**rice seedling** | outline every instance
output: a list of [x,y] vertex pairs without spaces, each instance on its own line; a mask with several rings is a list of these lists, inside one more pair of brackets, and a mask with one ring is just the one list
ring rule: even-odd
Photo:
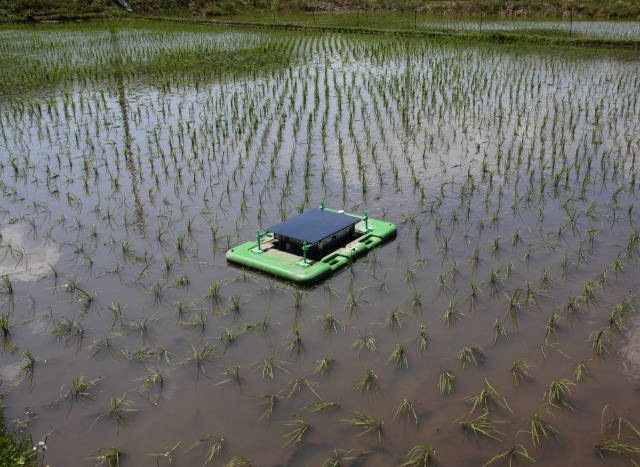
[[227,348],[233,344],[236,340],[242,333],[243,332],[236,332],[228,328],[224,328],[221,335],[220,340],[225,347],[226,348]]
[[[173,445],[164,448],[158,453],[148,454],[148,456],[156,457],[156,464],[159,465],[160,458],[166,458],[171,464],[173,461],[173,457],[175,451],[181,443],[181,441],[179,441]],[[205,464],[207,463],[209,462],[205,462]]]
[[576,382],[580,382],[585,380],[586,376],[589,372],[586,366],[587,359],[583,359],[578,362],[574,371],[574,375]]
[[610,267],[616,274],[621,273],[625,271],[625,267],[623,262],[621,258],[617,258],[614,262]]
[[382,442],[382,429],[384,422],[377,416],[370,416],[354,410],[354,416],[353,418],[341,420],[342,423],[356,427],[361,430],[358,436],[362,436],[370,432],[375,431],[378,436],[379,442]]
[[441,319],[450,327],[454,326],[457,320],[459,320],[461,315],[457,309],[457,302],[455,298],[450,299],[448,307]]
[[90,390],[96,385],[104,378],[100,377],[91,379],[86,379],[82,375],[73,379],[71,385],[67,386],[67,394],[63,397],[70,397],[74,401],[81,403],[85,401],[91,401]]
[[390,294],[390,293],[387,282],[386,275],[386,271],[385,274],[382,279],[377,278],[376,276],[372,275],[371,276],[377,283],[376,287],[378,294],[385,292],[386,294]]
[[546,290],[555,282],[549,277],[549,273],[548,269],[544,268],[543,269],[541,277],[541,288],[542,290]]
[[313,373],[316,374],[324,375],[330,369],[334,362],[334,360],[330,357],[327,356],[320,360],[318,360],[313,362],[315,365]]
[[422,352],[427,349],[428,343],[428,336],[427,332],[428,328],[428,325],[421,324],[419,334],[413,339],[417,339],[421,352]]
[[415,422],[416,426],[418,423],[418,419],[413,402],[407,399],[403,399],[403,400],[398,406],[395,412],[394,421],[401,417],[408,421],[412,418]]
[[[155,370],[146,376],[142,378],[135,380],[138,381],[142,381],[143,383],[138,390],[142,394],[146,393],[149,401],[155,405],[157,405],[158,401],[161,399],[164,387],[164,377],[160,371],[156,367]],[[154,392],[158,395],[155,399],[151,399],[151,393]]]
[[490,410],[490,403],[493,403],[512,412],[505,398],[498,393],[490,384],[486,378],[484,380],[485,383],[483,389],[476,395],[468,396],[464,401],[472,406],[470,413],[472,413],[476,408],[481,409],[487,414]]
[[441,273],[438,276],[438,286],[439,290],[445,290],[450,288],[450,284],[447,281],[449,277],[449,274]]
[[0,330],[4,344],[5,343],[9,342],[11,337],[12,331],[12,327],[15,322],[15,318],[12,319],[11,313],[8,312],[0,314]]
[[591,303],[596,301],[597,295],[595,288],[595,284],[594,281],[588,281],[584,283],[583,292],[583,299],[585,303]]
[[403,282],[412,284],[414,283],[416,271],[412,269],[411,269],[408,264],[407,267],[401,276]]
[[633,460],[633,456],[640,455],[640,448],[629,443],[617,440],[618,439],[605,438],[600,441],[594,446],[596,452],[601,459],[605,460],[605,454],[608,453],[618,455],[625,458],[635,465],[638,464]]
[[533,289],[530,281],[526,281],[525,283],[526,287],[526,295],[525,306],[536,305],[537,305],[537,303],[535,299],[535,295],[539,294]]
[[270,329],[270,320],[269,316],[264,316],[263,320],[251,323],[248,323],[240,326],[240,334],[251,330],[256,330],[263,335],[267,335]]
[[242,298],[240,294],[231,294],[228,299],[229,304],[227,308],[219,311],[216,313],[220,316],[226,316],[231,314],[238,315],[240,311],[241,301],[242,303]]
[[625,319],[627,315],[625,308],[622,304],[617,304],[614,308],[610,315],[609,324],[609,329],[614,332],[623,333],[626,331]]
[[96,293],[86,291],[78,286],[77,282],[73,280],[69,279],[69,285],[68,283],[66,289],[70,294],[75,292],[77,301],[82,305],[82,309],[83,313],[86,313],[94,302],[96,297]]
[[[223,452],[225,443],[225,439],[222,435],[214,442],[206,452],[204,456],[204,466],[212,462],[218,456]],[[186,452],[200,446],[211,439],[210,435],[206,435],[199,440],[190,447]]]
[[99,450],[96,456],[90,457],[87,459],[96,461],[98,466],[106,465],[110,467],[120,467],[120,460],[122,456],[122,452],[113,446],[109,448],[103,448]]
[[365,330],[365,334],[359,334],[356,340],[352,344],[351,348],[358,348],[358,355],[362,349],[365,348],[373,352],[377,351],[376,344],[376,340],[374,336]]
[[271,357],[263,359],[262,361],[252,364],[255,368],[261,370],[262,379],[268,378],[270,379],[274,379],[277,369],[288,373],[284,367],[287,362],[277,360],[277,353],[273,351]]
[[615,411],[610,421],[605,424],[605,415],[610,406],[605,404],[601,416],[601,429],[600,440],[595,446],[596,453],[604,460],[607,453],[618,455],[625,458],[635,465],[634,457],[640,454],[640,448],[632,444],[621,439],[623,435],[623,429],[635,437],[640,437],[640,431],[626,417],[616,416]]
[[226,465],[225,463],[225,467],[251,467],[252,463],[246,458],[241,456],[236,456],[231,459]]
[[305,406],[305,407],[308,411],[308,413],[313,413],[325,410],[332,408],[335,408],[341,406],[337,403],[333,402],[315,402]]
[[513,384],[517,386],[522,381],[530,379],[531,377],[527,370],[531,368],[532,364],[526,360],[522,357],[518,357],[514,362],[511,369]]
[[1,283],[0,284],[0,294],[5,295],[6,295],[11,298],[14,294],[14,291],[11,279],[9,275],[8,274],[4,274],[0,276]]
[[529,431],[534,447],[540,446],[544,441],[549,440],[552,435],[555,439],[559,439],[559,434],[556,428],[547,421],[545,417],[553,415],[548,406],[547,405],[543,405],[535,412],[529,423],[530,430]]
[[152,358],[155,358],[157,362],[164,360],[168,363],[170,363],[170,359],[173,354],[163,347],[152,347],[144,346],[132,353],[131,353],[125,348],[120,351],[127,360],[144,360]]
[[185,363],[191,362],[195,362],[198,371],[198,375],[201,370],[205,374],[204,363],[209,361],[214,358],[220,356],[216,351],[216,346],[215,344],[212,346],[205,346],[200,349],[196,349],[192,344],[192,352],[191,357],[186,359]]
[[564,406],[565,407],[572,408],[569,402],[568,395],[570,392],[570,387],[576,385],[568,379],[558,379],[551,382],[549,387],[545,395],[551,405],[558,407]]
[[236,366],[232,368],[230,367],[224,367],[223,375],[227,376],[227,379],[220,381],[214,385],[217,386],[224,384],[231,381],[236,381],[241,386],[240,365],[236,363]]
[[480,254],[480,247],[476,246],[472,254],[471,264],[474,271],[476,271],[478,266],[479,265],[481,261]]
[[546,341],[552,333],[553,334],[557,329],[560,317],[555,309],[553,309],[551,315],[549,318],[545,327],[545,333],[544,340]]
[[71,320],[65,317],[63,317],[54,327],[51,332],[52,335],[58,339],[67,341],[73,337],[77,337],[81,338],[84,333],[84,329],[82,325],[79,321]]
[[484,464],[484,466],[490,465],[494,463],[504,459],[508,459],[510,465],[515,462],[524,461],[534,463],[536,462],[528,453],[526,449],[522,443],[516,443],[517,434],[513,438],[511,445],[508,449],[497,454]]
[[604,423],[606,413],[610,407],[609,405],[605,405],[602,411],[601,416],[601,425],[602,423],[601,432],[603,434],[610,433],[614,433],[619,440],[622,435],[622,430],[626,428],[628,430],[633,434],[640,437],[640,432],[626,417],[618,416],[613,412],[610,422]]
[[490,274],[489,284],[491,285],[491,289],[493,293],[497,293],[498,289],[498,286],[502,284],[502,279],[501,274],[500,276],[503,267],[501,264],[498,268],[494,269],[491,270],[491,276]]
[[366,392],[377,387],[377,381],[378,377],[375,372],[371,369],[365,367],[365,375],[360,379],[356,382],[353,388],[361,392]]
[[60,397],[46,406],[51,407],[59,405],[64,400],[70,400],[73,404],[69,408],[67,415],[69,414],[74,403],[78,403],[81,406],[85,406],[86,403],[93,401],[90,391],[93,387],[99,383],[103,378],[99,377],[92,380],[85,379],[82,375],[73,379],[71,384],[66,386],[66,392],[63,394],[61,393]]
[[307,420],[307,419],[301,416],[295,416],[296,418],[292,421],[283,423],[287,426],[297,427],[292,431],[284,435],[287,440],[283,446],[285,447],[291,444],[296,445],[301,443],[306,433],[309,431],[310,425]]
[[416,313],[422,309],[424,305],[422,301],[422,296],[424,292],[424,291],[419,292],[416,290],[413,291],[413,296],[411,302],[412,309],[414,313]]
[[408,315],[398,308],[394,308],[389,314],[385,320],[385,325],[391,329],[396,330],[400,328],[404,325],[404,318]]
[[498,256],[500,247],[501,236],[496,236],[498,237],[495,237],[489,248],[489,250],[493,256]]
[[518,287],[511,296],[510,296],[505,293],[504,295],[508,298],[509,302],[506,313],[513,320],[517,320],[517,316],[520,311],[520,297],[522,290]]
[[277,404],[279,397],[277,394],[267,394],[259,398],[259,405],[264,406],[264,411],[262,415],[259,420],[259,421],[266,417],[267,418],[271,418]]
[[352,284],[351,282],[348,287],[348,291],[343,310],[347,311],[352,314],[364,308],[362,297],[363,291],[355,291]]
[[406,456],[409,460],[401,464],[400,463],[400,467],[417,467],[421,466],[425,467],[430,465],[434,460],[435,450],[431,444],[427,445],[417,445],[412,448]]
[[408,364],[407,353],[406,348],[404,343],[398,343],[394,348],[391,354],[387,360],[387,364],[393,361],[397,367],[403,364],[408,368]]
[[289,383],[289,386],[287,398],[291,398],[295,394],[300,393],[302,389],[306,387],[308,389],[319,399],[322,399],[317,392],[316,389],[320,385],[312,380],[306,379],[297,379],[293,380]]
[[635,296],[630,293],[628,293],[623,297],[621,301],[621,302],[617,305],[621,307],[625,314],[631,314],[635,313],[635,309],[632,304],[635,300]]
[[480,294],[482,294],[482,287],[481,287],[477,285],[472,281],[470,281],[471,291],[470,296],[469,294],[470,305],[470,309],[475,312],[476,307],[476,303]]
[[88,346],[89,356],[92,358],[96,357],[102,354],[109,354],[113,347],[112,340],[112,336],[107,336],[103,338],[99,338],[95,340]]
[[302,308],[302,303],[305,295],[303,291],[297,288],[295,288],[293,293],[294,297],[294,303],[293,308],[298,309]]
[[476,365],[480,363],[484,362],[484,352],[481,347],[477,346],[473,346],[471,347],[463,347],[457,354],[460,365],[464,368],[467,363],[472,363]]
[[597,356],[601,356],[605,351],[609,354],[609,346],[603,341],[610,331],[606,327],[599,330],[594,331],[590,334],[589,341],[593,343],[593,348]]
[[570,316],[578,316],[580,312],[580,304],[583,300],[583,297],[576,297],[570,296],[567,304],[564,305],[563,310]]
[[144,317],[137,321],[130,323],[122,324],[120,328],[123,334],[126,335],[137,334],[145,340],[149,340],[149,324],[158,321],[158,317],[154,315],[148,317]]
[[36,358],[27,350],[22,352],[23,357],[24,357],[20,365],[20,370],[18,374],[18,378],[23,378],[27,379],[32,382],[35,374]]
[[345,461],[346,462],[357,459],[357,457],[348,455],[352,452],[351,450],[347,451],[340,449],[334,448],[334,449],[330,457],[323,462],[322,467],[339,467],[345,465]]
[[221,297],[220,293],[223,283],[222,281],[217,281],[209,285],[209,291],[204,297],[205,300],[210,300],[213,304],[217,304],[221,301]]
[[494,322],[493,328],[494,332],[494,344],[496,344],[500,338],[502,338],[509,339],[509,335],[504,326],[500,320],[496,319]]
[[130,414],[137,412],[137,409],[128,408],[133,403],[123,397],[124,398],[112,397],[110,403],[110,407],[104,412],[96,418],[90,428],[90,431],[98,421],[104,417],[108,417],[116,421],[119,430],[120,428],[129,426],[131,422]]
[[438,384],[439,391],[441,395],[447,394],[451,394],[454,388],[455,376],[452,371],[446,370],[441,370],[439,377]]
[[121,325],[126,318],[124,315],[124,307],[120,303],[118,300],[116,304],[113,303],[106,308],[113,313],[113,316],[111,324],[111,330],[115,326],[115,322],[119,320]]
[[315,318],[321,321],[325,335],[331,335],[336,332],[340,329],[344,332],[348,323],[344,320],[340,320],[334,317],[332,310],[324,314],[318,314]]
[[459,422],[462,428],[466,431],[472,432],[476,437],[480,435],[497,440],[501,437],[505,435],[497,429],[496,424],[503,422],[501,421],[492,421],[488,419],[488,412],[484,412],[479,416],[474,419],[467,419],[466,417],[462,417]]
[[174,283],[170,287],[174,288],[179,287],[186,287],[192,282],[186,274],[180,274],[176,279]]

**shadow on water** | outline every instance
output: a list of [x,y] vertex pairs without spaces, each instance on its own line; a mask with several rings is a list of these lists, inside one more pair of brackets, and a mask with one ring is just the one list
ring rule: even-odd
[[128,107],[124,82],[123,63],[118,36],[118,32],[111,28],[110,32],[113,51],[113,56],[116,63],[115,68],[115,73],[118,92],[118,100],[123,120],[126,166],[129,173],[135,205],[135,223],[140,231],[144,231],[145,225],[145,215],[142,203],[139,196],[138,179],[142,175],[138,173],[133,156],[131,144],[132,140],[129,119]]

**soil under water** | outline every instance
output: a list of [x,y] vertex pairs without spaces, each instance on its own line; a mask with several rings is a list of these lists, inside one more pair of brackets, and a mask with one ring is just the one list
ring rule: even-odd
[[[0,121],[0,257],[2,314],[9,324],[0,366],[7,421],[38,439],[47,437],[49,465],[81,465],[111,446],[122,452],[122,465],[202,464],[221,437],[225,443],[212,462],[219,466],[241,456],[258,465],[320,465],[335,452],[354,465],[396,465],[405,462],[412,446],[433,444],[438,465],[481,465],[512,446],[544,465],[593,465],[600,461],[594,445],[617,434],[602,429],[614,413],[639,426],[637,333],[638,213],[637,175],[640,56],[636,52],[472,46],[420,39],[204,27],[112,23],[1,29],[3,56],[22,61],[3,73],[25,73],[21,90],[2,89]],[[253,239],[256,232],[321,202],[398,224],[398,237],[316,287],[302,289],[226,264],[224,253],[229,246]],[[558,433],[534,447],[529,423],[537,409],[549,403],[549,385],[563,379],[572,383],[545,417]],[[489,386],[498,392],[486,405],[496,439],[464,430],[461,423],[484,415],[467,400]],[[455,374],[453,392],[441,395],[437,384],[443,369]],[[52,64],[48,84],[26,78],[42,64]],[[360,413],[385,423],[359,427],[350,422]],[[523,379],[514,379],[513,364],[520,356],[528,362]],[[404,398],[412,402],[417,420],[396,411]],[[72,382],[99,379],[91,388],[75,393]],[[637,447],[640,439],[629,429],[619,439]],[[228,53],[224,66],[208,57],[221,49]],[[314,371],[325,356],[334,362],[324,374]],[[459,361],[464,347],[475,350],[475,361]],[[604,453],[611,466],[626,463],[624,457]],[[575,379],[579,361],[586,366],[584,381]],[[264,55],[276,52],[281,61],[265,64]],[[420,347],[421,329],[426,329],[427,345]],[[509,336],[495,334],[499,324]]]

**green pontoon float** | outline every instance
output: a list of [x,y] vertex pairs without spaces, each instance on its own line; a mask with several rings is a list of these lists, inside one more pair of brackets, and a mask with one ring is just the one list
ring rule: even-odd
[[349,263],[358,257],[396,235],[396,226],[392,223],[369,218],[367,211],[363,217],[326,208],[322,204],[320,208],[315,208],[293,217],[268,229],[264,232],[257,231],[257,241],[245,243],[229,250],[226,254],[227,261],[274,275],[280,278],[300,284],[310,284],[316,282]]

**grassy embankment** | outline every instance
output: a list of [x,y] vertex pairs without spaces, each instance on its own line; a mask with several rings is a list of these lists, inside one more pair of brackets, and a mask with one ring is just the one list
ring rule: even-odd
[[[344,11],[416,11],[422,13],[447,17],[488,15],[507,18],[559,18],[571,15],[579,19],[640,19],[640,3],[634,0],[421,0],[128,0],[136,14],[147,16],[176,16],[198,18],[211,18],[249,12],[263,12],[276,10],[281,12]],[[117,5],[115,0],[70,0],[66,1],[52,0],[0,0],[0,21],[51,20],[68,20],[119,17],[129,15]]]
[[18,466],[33,467],[38,466],[38,456],[44,446],[33,448],[32,443],[30,438],[19,438],[5,428],[4,419],[4,411],[0,405],[0,467]]

